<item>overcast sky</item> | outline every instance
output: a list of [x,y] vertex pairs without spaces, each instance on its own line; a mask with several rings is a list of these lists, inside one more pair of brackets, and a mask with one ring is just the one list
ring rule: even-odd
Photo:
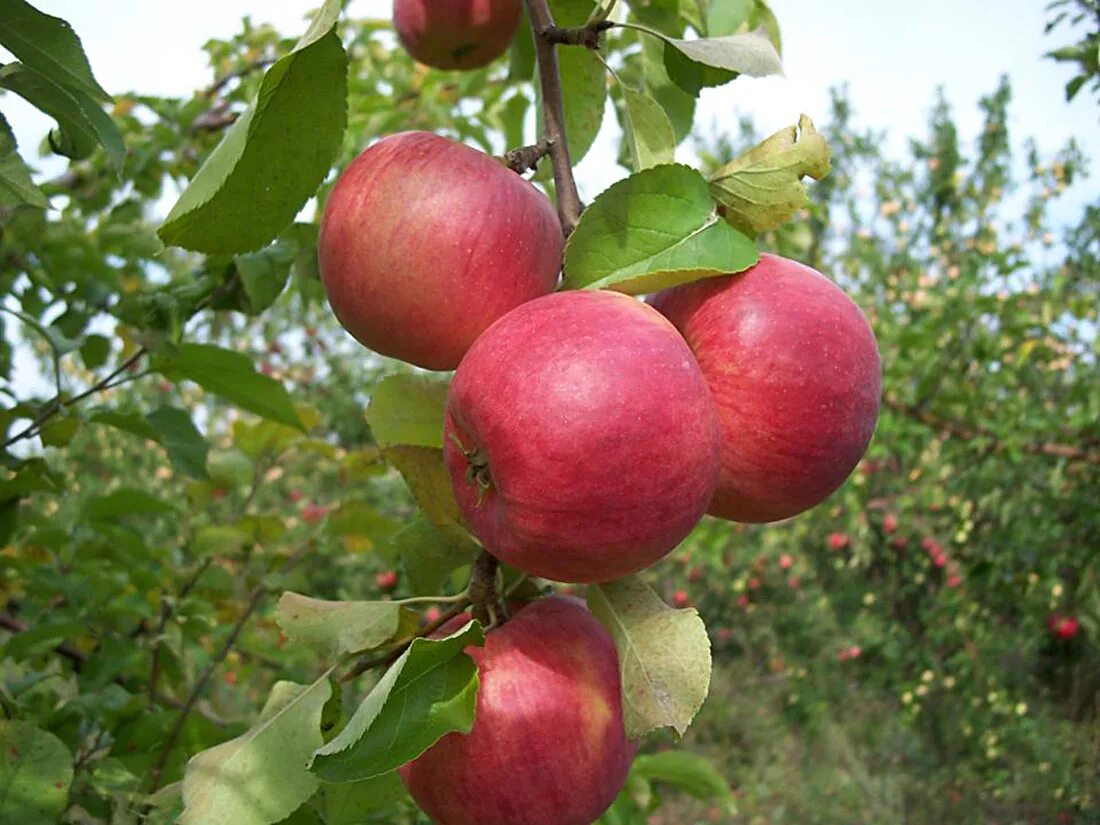
[[[1062,89],[1071,71],[1042,57],[1044,52],[1068,42],[1068,30],[1044,37],[1045,0],[925,0],[921,3],[875,2],[868,0],[771,0],[783,30],[785,77],[756,80],[743,78],[724,88],[705,92],[697,124],[735,129],[740,116],[753,114],[763,135],[795,122],[802,111],[823,122],[828,110],[828,88],[847,82],[859,125],[889,129],[888,150],[900,156],[909,136],[921,134],[938,85],[945,87],[965,141],[973,141],[980,119],[976,100],[994,89],[1001,73],[1010,75],[1014,91],[1010,126],[1017,145],[1026,135],[1036,137],[1042,150],[1053,151],[1074,134],[1089,154],[1094,175],[1100,174],[1100,108],[1086,90],[1072,105],[1065,104]],[[127,91],[164,95],[187,95],[212,79],[201,46],[210,37],[226,38],[236,32],[245,14],[291,35],[304,30],[303,17],[317,0],[190,0],[184,3],[141,0],[31,0],[40,9],[67,19],[81,36],[99,82],[111,93]],[[612,164],[614,129],[605,129],[602,140],[577,173],[588,198],[625,173]],[[50,122],[9,94],[1,103],[29,160]],[[349,13],[358,16],[389,16],[388,0],[352,0]],[[1093,179],[1073,195],[1075,204],[1096,200],[1100,182]]]

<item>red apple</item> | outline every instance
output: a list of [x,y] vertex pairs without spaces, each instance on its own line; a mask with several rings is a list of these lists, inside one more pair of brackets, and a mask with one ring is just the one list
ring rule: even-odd
[[1077,633],[1079,629],[1079,621],[1074,617],[1069,616],[1065,617],[1057,617],[1054,621],[1049,623],[1054,634],[1057,638],[1065,640],[1072,639]]
[[793,516],[821,502],[842,484],[864,453],[875,427],[881,392],[881,369],[875,338],[860,309],[835,284],[807,266],[773,255],[761,255],[759,263],[742,273],[697,281],[658,293],[650,301],[678,327],[694,351],[718,404],[722,431],[722,475],[709,513],[742,522],[770,522]]
[[896,516],[888,513],[883,517],[883,529],[885,533],[892,534],[897,530],[898,524]]
[[849,538],[845,533],[830,533],[829,540],[830,549],[839,550],[849,545]]
[[321,224],[318,252],[322,281],[335,314],[347,331],[368,348],[433,370],[454,369],[470,345],[494,321],[518,305],[554,290],[559,272],[563,240],[556,214],[549,200],[531,184],[488,155],[445,138],[425,132],[407,132],[383,138],[361,154],[342,174],[328,199]]
[[686,608],[690,603],[690,597],[687,591],[682,589],[679,589],[674,592],[672,599],[674,606],[678,608]]
[[603,291],[567,291],[536,299],[512,311],[481,335],[460,364],[448,394],[443,447],[456,498],[471,529],[492,555],[526,573],[553,580],[585,583],[610,581],[647,567],[673,549],[694,527],[710,502],[718,472],[718,416],[698,366],[677,330],[649,306],[625,295]]
[[480,680],[474,725],[469,735],[448,734],[399,772],[414,799],[437,825],[588,825],[602,814],[621,790],[636,747],[625,736],[617,654],[610,635],[577,598],[554,596],[524,606],[509,622],[488,633],[484,647],[466,648],[479,667]]
[[510,45],[520,22],[520,0],[395,0],[393,10],[394,27],[402,44],[414,59],[424,64],[441,69],[471,69],[484,66],[504,53]]
[[778,558],[778,566],[783,570],[788,570],[793,566],[794,560],[790,554],[784,553]]
[[396,587],[398,580],[398,576],[396,572],[392,570],[386,570],[377,574],[375,578],[377,586],[384,592],[392,591]]
[[435,605],[430,605],[424,613],[424,619],[427,624],[433,624],[441,618],[442,612],[440,608]]
[[687,574],[687,578],[689,582],[696,583],[702,581],[704,577],[704,569],[700,566],[697,565],[691,568],[690,568]]
[[326,516],[328,512],[328,508],[323,505],[313,504],[308,504],[301,509],[301,517],[304,523],[309,524],[314,524],[323,520]]

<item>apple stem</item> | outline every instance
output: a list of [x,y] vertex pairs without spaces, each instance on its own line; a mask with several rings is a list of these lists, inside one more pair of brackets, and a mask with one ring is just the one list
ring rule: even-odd
[[545,33],[556,28],[547,0],[525,0],[535,42],[540,81],[543,116],[543,132],[542,139],[550,141],[549,154],[553,170],[559,220],[564,234],[567,238],[576,226],[583,209],[573,174],[565,132],[563,96],[555,44]]
[[501,596],[498,580],[499,564],[498,560],[483,549],[475,560],[471,578],[468,588],[474,618],[478,619],[487,629],[504,623],[508,619],[506,608]]

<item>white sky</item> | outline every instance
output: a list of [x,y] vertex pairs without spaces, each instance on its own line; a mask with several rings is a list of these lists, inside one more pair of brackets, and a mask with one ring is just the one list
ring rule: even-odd
[[[802,111],[821,123],[828,113],[828,87],[847,82],[858,125],[889,129],[888,150],[900,157],[910,136],[921,135],[938,86],[944,84],[966,144],[972,143],[980,121],[977,99],[995,88],[999,74],[1008,73],[1014,88],[1010,127],[1015,142],[1034,135],[1042,150],[1053,151],[1074,134],[1085,148],[1096,174],[1100,174],[1100,108],[1086,90],[1067,106],[1062,89],[1071,74],[1068,68],[1043,58],[1043,53],[1067,42],[1068,30],[1044,37],[1045,0],[926,0],[920,3],[862,0],[771,0],[784,34],[785,77],[756,80],[743,78],[724,88],[705,92],[697,121],[700,126],[735,129],[739,116],[753,114],[762,135],[795,122]],[[208,84],[211,78],[201,46],[210,37],[226,38],[238,30],[242,16],[251,14],[255,22],[269,21],[289,36],[304,30],[304,16],[316,0],[190,0],[184,3],[137,0],[31,0],[41,10],[66,18],[80,35],[100,83],[112,94],[125,91],[182,96]],[[605,129],[595,149],[576,172],[587,199],[626,173],[613,165],[615,129]],[[41,165],[33,155],[50,122],[9,93],[0,105],[15,129],[25,158]],[[389,0],[352,0],[350,14],[389,17]],[[1093,179],[1073,195],[1069,208],[1097,199],[1100,183]]]

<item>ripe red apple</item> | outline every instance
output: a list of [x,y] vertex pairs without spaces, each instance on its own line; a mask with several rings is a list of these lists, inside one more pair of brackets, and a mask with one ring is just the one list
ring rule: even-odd
[[1075,617],[1069,616],[1058,616],[1054,615],[1048,621],[1048,625],[1055,636],[1060,639],[1067,640],[1072,639],[1077,633],[1079,629],[1079,622]]
[[610,635],[577,598],[554,596],[526,605],[505,624],[487,634],[484,647],[466,648],[479,667],[480,684],[474,725],[469,735],[450,733],[399,771],[413,798],[437,825],[588,825],[604,813],[622,787],[636,747],[625,735],[617,654]]
[[361,154],[341,175],[328,199],[321,226],[317,254],[323,283],[335,314],[346,330],[368,348],[433,370],[454,369],[470,345],[494,321],[518,305],[554,290],[560,267],[563,239],[556,214],[549,200],[531,184],[488,155],[445,138],[425,132],[407,132],[383,138]]
[[674,592],[672,599],[674,606],[678,608],[686,608],[690,603],[690,597],[687,591],[682,589],[679,589]]
[[441,69],[471,69],[485,66],[507,50],[516,32],[520,19],[520,0],[395,0],[393,10],[394,27],[403,46],[419,62]]
[[376,574],[375,578],[377,586],[384,592],[392,591],[396,587],[398,580],[398,576],[396,572],[392,570],[386,570]]
[[710,502],[718,472],[718,416],[699,367],[678,332],[652,308],[626,295],[603,291],[566,291],[530,301],[498,321],[475,342],[457,370],[448,395],[444,436],[445,459],[458,503],[472,531],[494,556],[528,574],[559,581],[591,583],[613,580],[648,566],[673,549],[693,528]]
[[829,545],[832,550],[839,550],[847,547],[850,541],[849,537],[845,534],[835,532],[830,534],[829,539]]
[[793,516],[821,502],[842,484],[864,453],[875,427],[881,392],[881,369],[875,338],[860,309],[837,286],[817,272],[792,260],[762,254],[759,263],[742,273],[697,281],[658,293],[650,301],[677,326],[694,351],[718,404],[722,431],[722,477],[708,513],[742,522],[770,522]]

